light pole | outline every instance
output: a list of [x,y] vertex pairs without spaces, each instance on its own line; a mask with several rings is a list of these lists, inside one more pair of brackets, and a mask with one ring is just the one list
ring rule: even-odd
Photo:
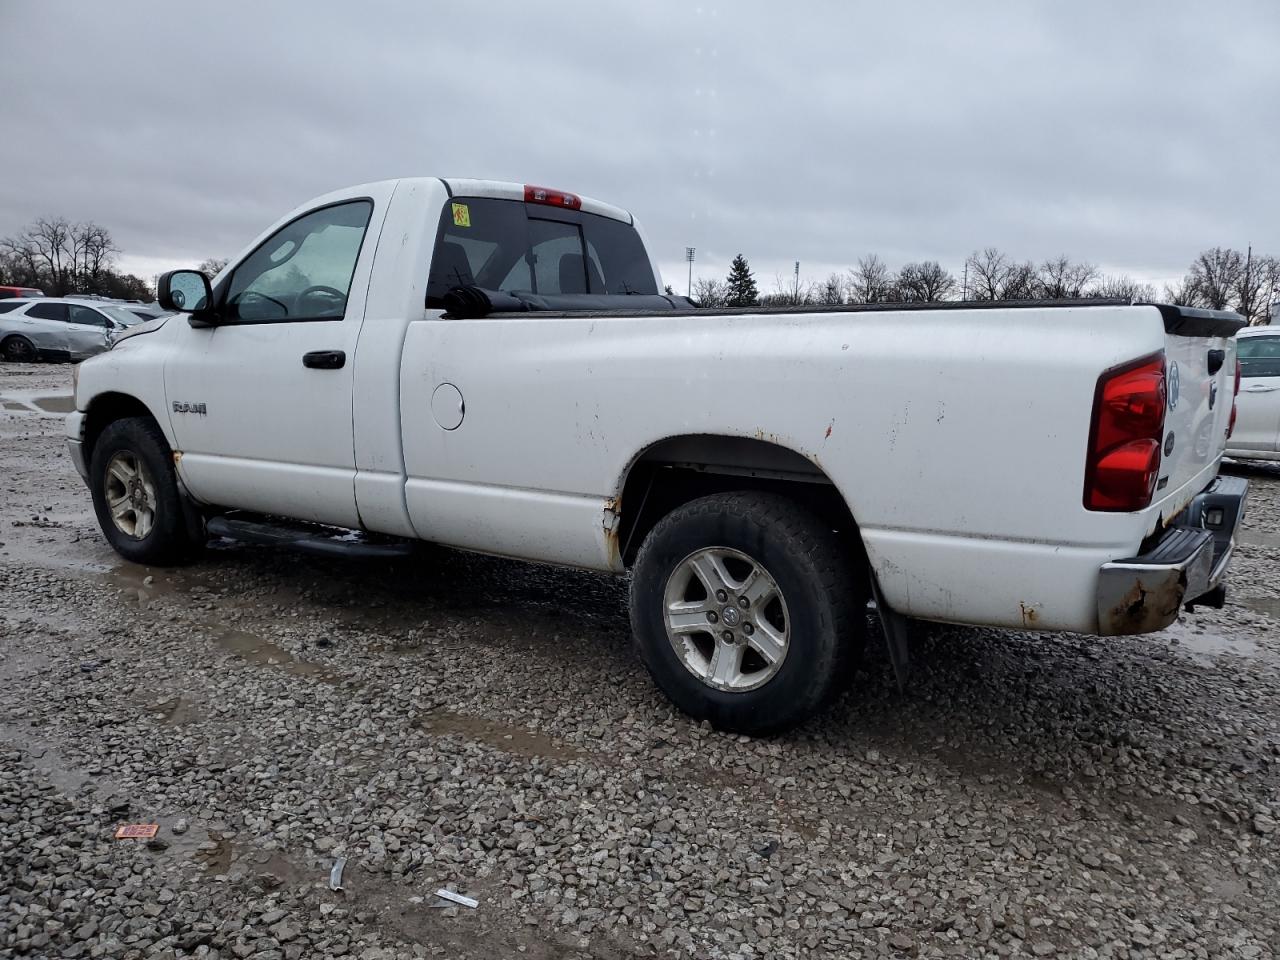
[[696,249],[693,247],[686,247],[686,258],[688,265],[687,298],[691,298],[691,280],[692,268],[695,258]]

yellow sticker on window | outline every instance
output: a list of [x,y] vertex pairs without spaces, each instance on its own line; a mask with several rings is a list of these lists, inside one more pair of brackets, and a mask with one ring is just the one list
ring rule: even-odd
[[464,227],[470,227],[470,222],[469,207],[465,204],[454,202],[452,206],[453,222],[455,226]]

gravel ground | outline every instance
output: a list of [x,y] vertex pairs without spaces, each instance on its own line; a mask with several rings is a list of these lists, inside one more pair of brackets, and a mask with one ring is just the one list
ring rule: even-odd
[[[60,438],[70,367],[0,365],[0,758],[0,956],[141,958],[660,957],[1273,957],[1280,951],[1280,647],[1279,618],[1280,472],[1247,469],[1254,495],[1225,610],[1200,612],[1158,636],[1117,640],[929,626],[920,632],[913,685],[900,695],[878,648],[832,712],[788,737],[757,741],[719,734],[674,714],[630,651],[623,584],[605,578],[436,550],[401,564],[356,564],[225,545],[182,570],[145,569],[122,562],[104,546]],[[159,822],[157,841],[112,839],[123,822]],[[446,884],[479,900],[479,908],[441,906],[432,893]],[[328,889],[330,866],[346,856],[343,892]]]

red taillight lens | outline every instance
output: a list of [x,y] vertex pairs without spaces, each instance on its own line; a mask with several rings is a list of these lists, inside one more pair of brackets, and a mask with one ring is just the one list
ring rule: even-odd
[[1104,373],[1097,385],[1085,480],[1084,505],[1089,510],[1129,512],[1143,509],[1150,504],[1158,478],[1167,399],[1164,356],[1162,352]]
[[536,203],[577,210],[581,209],[581,199],[574,194],[526,184],[524,188],[524,202]]

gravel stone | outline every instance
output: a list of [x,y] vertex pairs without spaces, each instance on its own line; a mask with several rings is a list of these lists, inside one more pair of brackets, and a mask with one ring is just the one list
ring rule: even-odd
[[[0,364],[0,770],[0,956],[185,960],[448,957],[794,959],[865,957],[1267,958],[1280,950],[1280,578],[1280,467],[1243,468],[1254,488],[1222,611],[1202,609],[1157,636],[1107,639],[930,625],[915,629],[915,676],[900,694],[876,632],[844,698],[800,731],[764,741],[724,735],[680,716],[655,690],[631,650],[624,581],[429,548],[396,564],[362,564],[220,542],[187,567],[146,569],[118,561],[103,545],[86,491],[66,460],[61,422],[23,399],[69,391],[70,366]],[[158,848],[113,837],[125,822],[172,823]],[[448,885],[480,900],[480,908],[436,907],[435,890]],[[341,893],[328,889],[337,856],[347,857]]]

